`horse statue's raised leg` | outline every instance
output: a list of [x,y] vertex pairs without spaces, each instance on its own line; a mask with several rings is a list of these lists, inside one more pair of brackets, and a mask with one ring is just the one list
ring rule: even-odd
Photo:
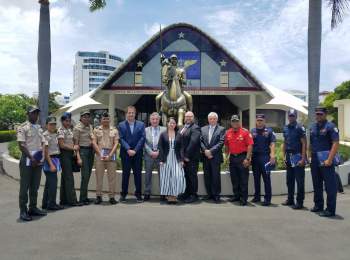
[[163,112],[162,115],[162,125],[166,127],[167,127],[167,116],[165,112]]
[[182,108],[181,107],[178,111],[178,123],[177,123],[179,128],[181,128],[183,126],[184,118],[185,110]]

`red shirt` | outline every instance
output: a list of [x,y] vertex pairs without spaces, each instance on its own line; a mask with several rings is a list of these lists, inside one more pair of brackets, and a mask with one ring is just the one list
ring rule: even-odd
[[246,129],[240,127],[237,131],[233,131],[233,127],[226,131],[225,138],[225,144],[229,149],[229,153],[232,154],[239,154],[247,151],[249,145],[253,145],[253,139],[249,131]]

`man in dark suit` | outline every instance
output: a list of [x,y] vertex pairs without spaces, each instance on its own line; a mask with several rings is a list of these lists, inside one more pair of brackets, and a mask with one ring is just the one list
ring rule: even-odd
[[218,116],[216,112],[212,112],[208,114],[208,122],[209,124],[201,128],[201,149],[203,161],[204,178],[206,190],[208,195],[207,199],[213,199],[215,203],[220,203],[221,183],[221,164],[223,160],[222,148],[224,144],[225,135],[225,131],[224,127],[218,125]]
[[135,188],[135,195],[138,202],[142,202],[141,189],[141,182],[142,160],[143,150],[145,139],[145,130],[144,123],[140,121],[135,120],[136,114],[136,108],[133,106],[128,106],[126,112],[126,120],[119,123],[118,127],[120,138],[120,142],[121,146],[120,150],[120,154],[122,166],[122,189],[120,201],[125,203],[128,192],[129,177],[132,168],[133,169]]
[[181,197],[186,203],[190,203],[194,202],[198,200],[197,189],[198,191],[198,180],[197,175],[200,156],[200,127],[194,123],[194,115],[191,111],[187,111],[185,115],[185,124],[180,133],[182,135],[184,150],[184,167],[186,182],[186,191]]

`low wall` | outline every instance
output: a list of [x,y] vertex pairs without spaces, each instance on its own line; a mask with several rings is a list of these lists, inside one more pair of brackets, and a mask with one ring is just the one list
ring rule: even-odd
[[[280,171],[275,171],[271,172],[272,191],[273,195],[281,195],[287,193],[286,180],[286,172],[282,170]],[[3,154],[3,167],[7,174],[15,179],[19,180],[19,161],[11,157],[7,154]],[[221,177],[222,195],[232,195],[232,187],[229,172],[222,172]],[[339,174],[342,181],[343,185],[348,185],[348,176],[350,172],[350,160],[344,164],[336,168],[336,170]],[[305,192],[313,192],[312,180],[310,170],[308,167],[305,176]],[[206,195],[204,183],[204,177],[202,172],[198,172],[198,195]],[[152,193],[155,195],[159,195],[159,183],[158,174],[154,171],[152,182]],[[89,190],[95,190],[95,185],[96,185],[94,169],[89,184]],[[250,173],[249,180],[249,194],[253,195],[254,190],[253,183],[253,177]],[[75,173],[75,186],[78,190],[80,186],[80,173]],[[117,192],[120,192],[121,182],[121,171],[117,171],[118,176],[117,181]],[[133,194],[134,190],[133,177],[131,174],[130,178],[129,193]],[[108,186],[107,182],[107,178],[104,178],[104,190],[106,190]],[[42,176],[41,182],[44,184],[46,178]],[[264,190],[263,183],[261,189],[263,194]],[[142,178],[144,179],[144,174],[142,174]]]

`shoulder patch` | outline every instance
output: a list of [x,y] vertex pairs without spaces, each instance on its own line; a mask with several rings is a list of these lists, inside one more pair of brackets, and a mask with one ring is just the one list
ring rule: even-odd
[[334,127],[334,130],[337,134],[339,131],[337,127]]

